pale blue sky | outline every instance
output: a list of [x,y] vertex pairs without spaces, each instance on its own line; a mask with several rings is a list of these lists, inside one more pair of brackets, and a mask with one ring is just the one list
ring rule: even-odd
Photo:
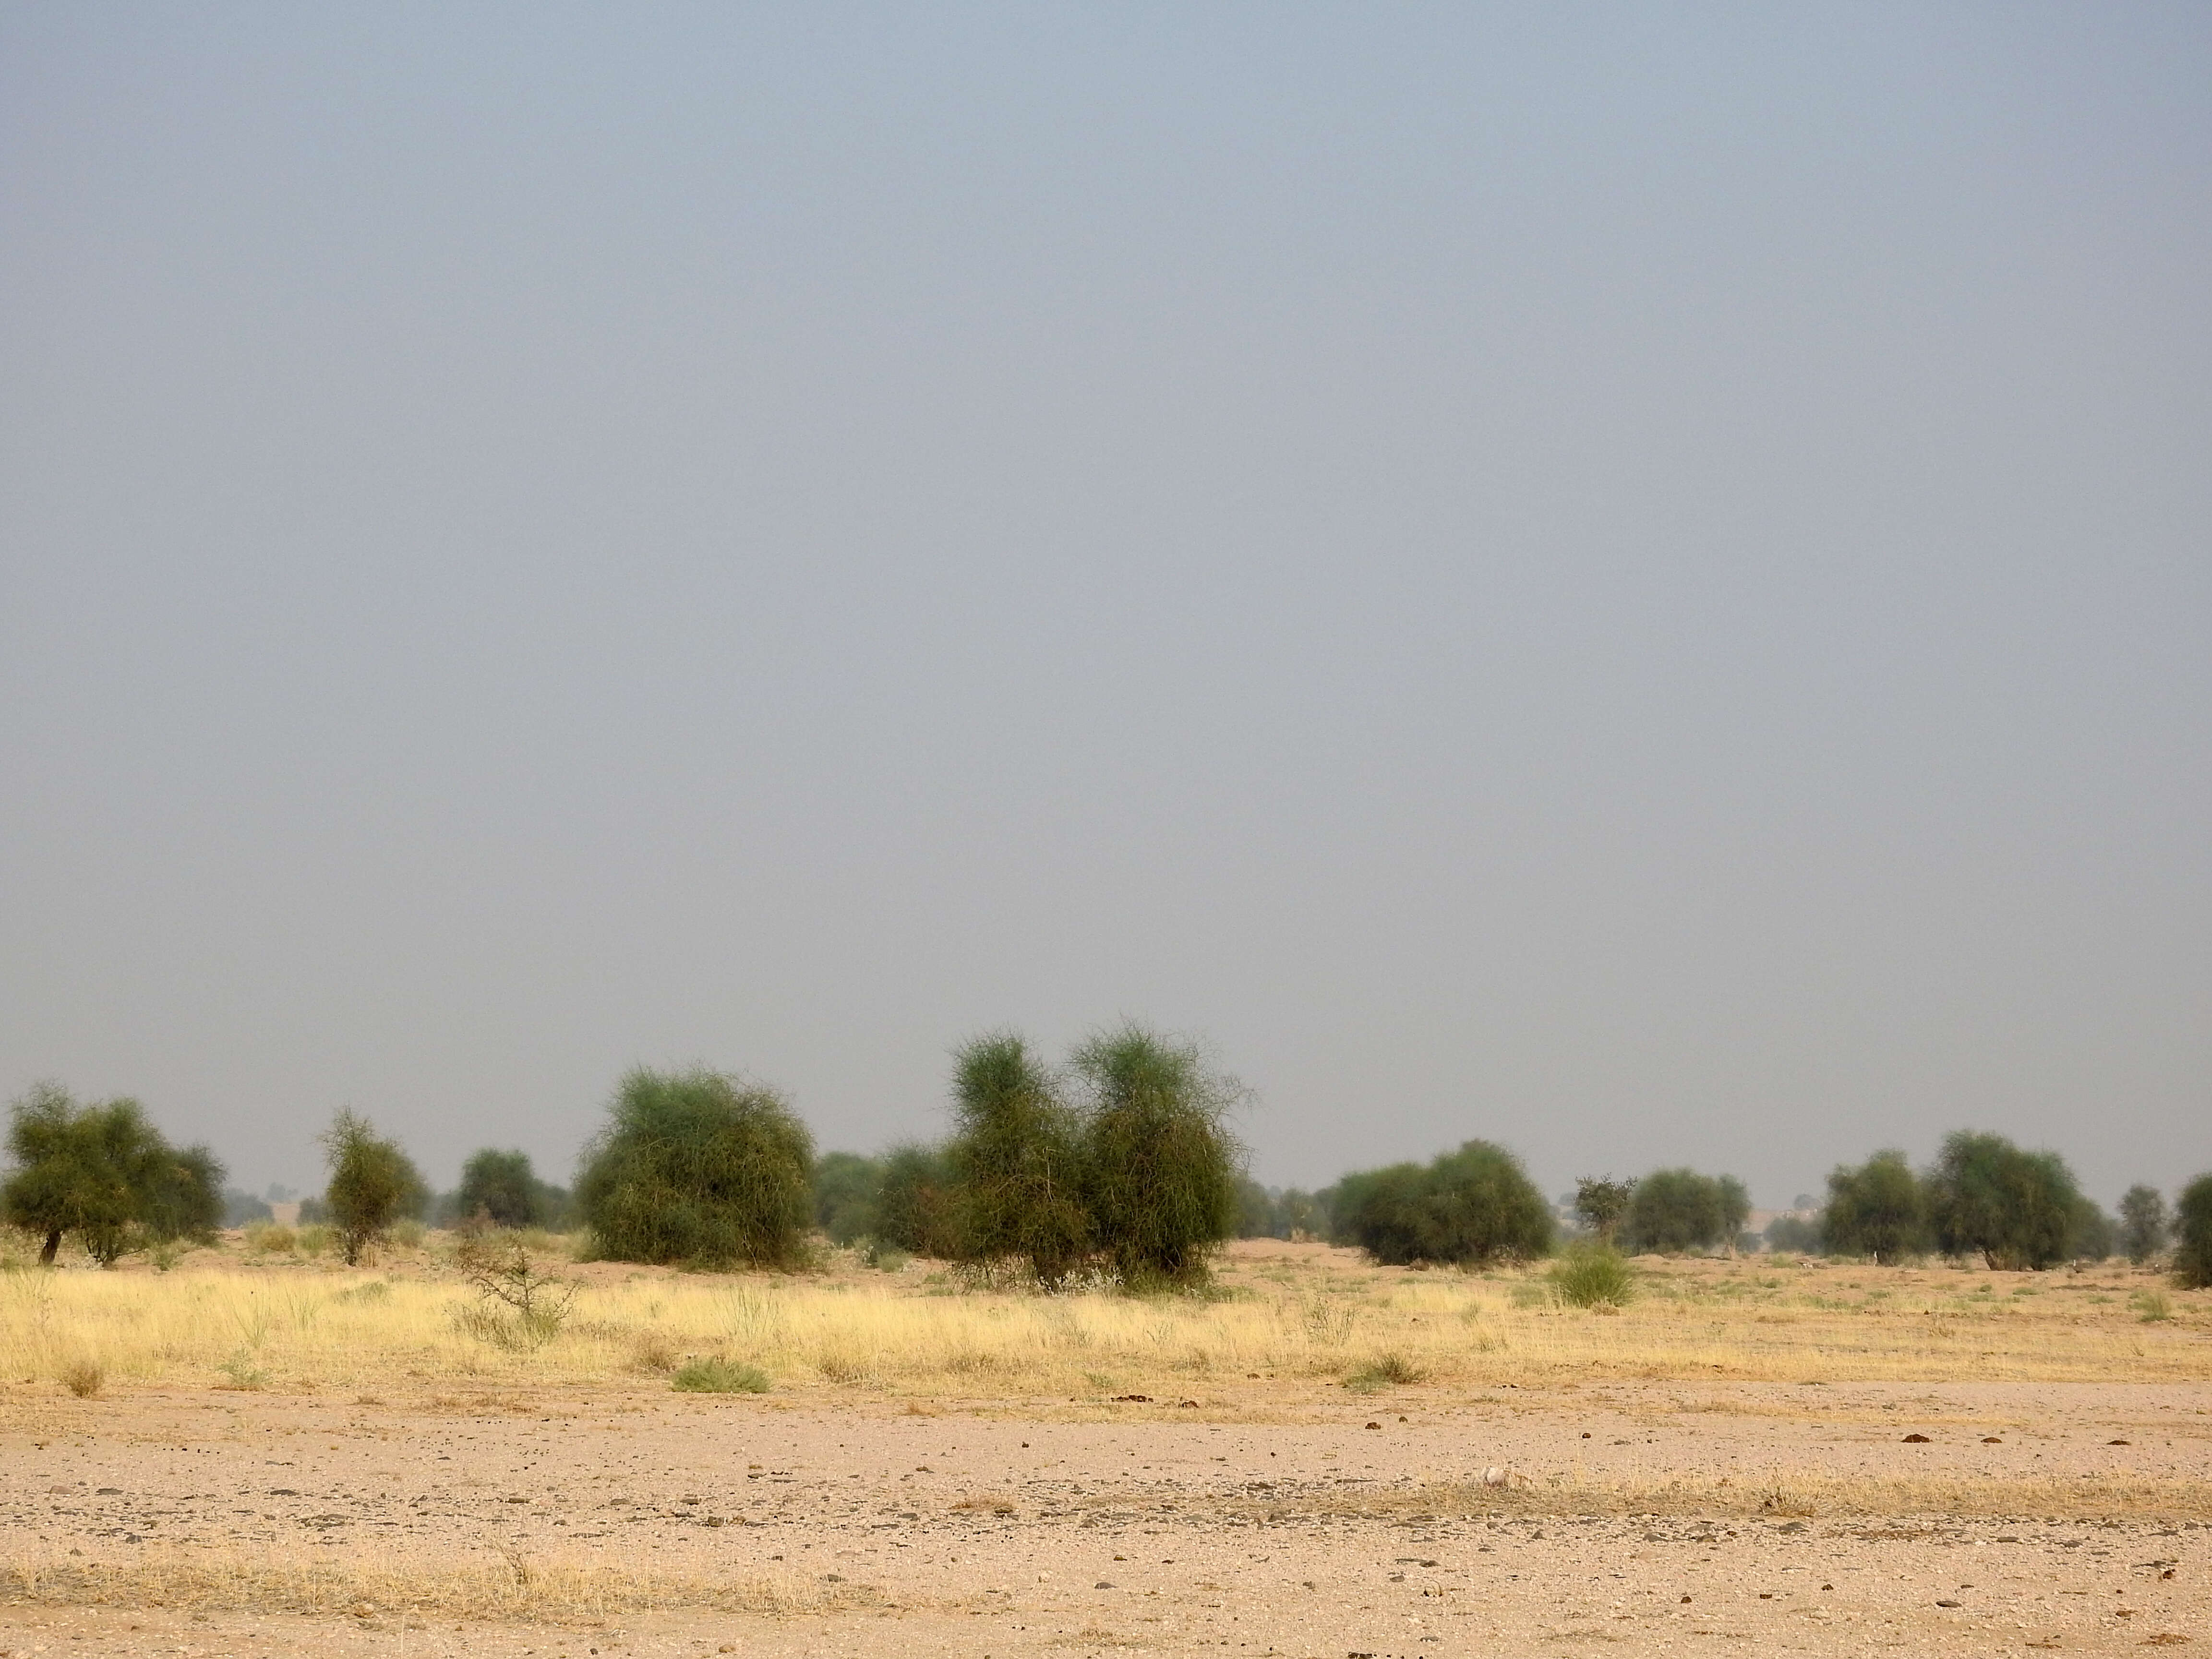
[[142,1098],[174,1135],[210,1139],[244,1182],[313,1178],[313,1133],[343,1103],[398,1132],[441,1183],[476,1145],[520,1143],[560,1176],[627,1066],[706,1060],[787,1087],[828,1146],[935,1132],[952,1042],[1009,1024],[1054,1048],[1124,1014],[1206,1035],[1260,1097],[1244,1127],[1264,1179],[1303,1182],[1484,1135],[1522,1150],[1543,1183],[1689,1161],[1784,1202],[1840,1160],[1971,1124],[2059,1146],[2102,1197],[2212,1165],[2212,10],[2176,7],[169,7],[0,4],[0,1093],[43,1077]]

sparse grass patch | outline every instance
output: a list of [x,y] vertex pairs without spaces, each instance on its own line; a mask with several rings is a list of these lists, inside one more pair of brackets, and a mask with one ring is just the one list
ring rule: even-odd
[[2173,1316],[2171,1298],[2162,1291],[2145,1290],[2137,1291],[2132,1300],[2132,1304],[2142,1323],[2170,1322]]

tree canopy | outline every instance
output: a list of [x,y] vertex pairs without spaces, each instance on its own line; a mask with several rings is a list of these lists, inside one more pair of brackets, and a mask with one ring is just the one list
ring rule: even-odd
[[204,1146],[173,1149],[149,1121],[138,1102],[126,1098],[81,1106],[58,1083],[38,1085],[11,1105],[9,1149],[16,1168],[0,1188],[0,1212],[9,1222],[43,1237],[40,1261],[51,1266],[64,1237],[71,1232],[104,1267],[147,1243],[210,1236],[222,1222],[223,1166]]
[[2042,1269],[2067,1259],[2080,1222],[2081,1194],[2070,1170],[2055,1152],[2025,1152],[2003,1136],[1960,1130],[1947,1137],[1927,1183],[1929,1214],[1936,1246],[1949,1256],[1980,1255],[1991,1269]]
[[1504,1259],[1530,1259],[1549,1253],[1555,1231],[1549,1206],[1515,1155],[1492,1143],[1475,1139],[1423,1165],[1407,1163],[1347,1176],[1339,1187],[1336,1204],[1337,1237],[1363,1248],[1378,1261],[1389,1265],[1429,1262],[1474,1265]]
[[639,1067],[625,1077],[610,1104],[608,1125],[586,1151],[575,1195],[599,1253],[611,1259],[708,1267],[795,1267],[803,1260],[812,1211],[811,1136],[784,1097],[775,1091],[702,1068],[668,1074]]

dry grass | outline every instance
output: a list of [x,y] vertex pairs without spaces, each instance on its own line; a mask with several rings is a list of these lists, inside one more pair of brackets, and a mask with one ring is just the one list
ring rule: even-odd
[[1384,1374],[1452,1387],[1574,1379],[2197,1381],[2212,1377],[2212,1293],[2159,1291],[2170,1317],[2147,1323],[2134,1297],[2157,1281],[2126,1267],[2042,1274],[1729,1261],[1640,1263],[1639,1298],[1611,1317],[1556,1306],[1535,1272],[1472,1275],[1371,1268],[1347,1252],[1261,1242],[1232,1250],[1218,1300],[963,1291],[921,1266],[888,1274],[851,1263],[811,1276],[685,1275],[601,1264],[571,1269],[582,1284],[566,1328],[539,1346],[484,1340],[465,1316],[474,1299],[437,1252],[394,1251],[373,1274],[299,1259],[276,1265],[243,1243],[193,1254],[171,1272],[0,1272],[0,1374],[65,1381],[70,1366],[94,1365],[109,1388],[155,1383],[282,1389],[474,1384],[628,1386],[704,1358],[759,1366],[779,1389],[867,1389],[910,1397],[1098,1401],[1127,1393],[1204,1396],[1210,1409],[1257,1407],[1269,1393]]
[[509,1622],[587,1622],[647,1610],[690,1608],[776,1614],[844,1611],[873,1605],[878,1598],[863,1585],[821,1583],[796,1576],[714,1579],[527,1559],[517,1553],[460,1565],[375,1558],[364,1553],[309,1560],[209,1549],[169,1552],[127,1564],[17,1560],[0,1567],[0,1597],[48,1605],[146,1607],[185,1611],[283,1612],[369,1620],[417,1615]]

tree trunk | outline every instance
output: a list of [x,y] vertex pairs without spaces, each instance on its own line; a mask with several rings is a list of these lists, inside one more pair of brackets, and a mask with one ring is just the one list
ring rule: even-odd
[[40,1265],[52,1266],[55,1261],[63,1237],[63,1230],[56,1228],[49,1231],[40,1257]]

